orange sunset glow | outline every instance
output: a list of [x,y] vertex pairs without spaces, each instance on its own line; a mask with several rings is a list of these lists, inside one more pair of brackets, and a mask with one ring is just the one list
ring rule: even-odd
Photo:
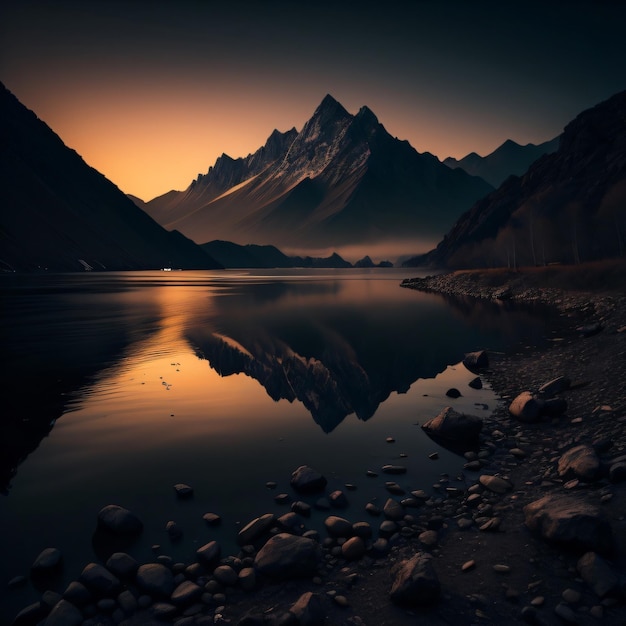
[[410,142],[418,151],[460,158],[473,151],[485,155],[509,138],[521,144],[551,140],[576,113],[624,87],[624,69],[618,61],[625,57],[617,19],[608,3],[582,3],[580,10],[561,12],[559,4],[531,3],[515,9],[514,20],[504,4],[490,1],[477,7],[464,2],[389,4],[383,9],[374,3],[293,4],[284,2],[186,3],[30,2],[4,3],[0,11],[0,80],[87,161],[127,193],[149,200],[172,189],[184,190],[199,173],[205,173],[222,152],[236,159],[258,150],[273,130],[300,129],[327,92],[353,113],[366,104],[392,135]]

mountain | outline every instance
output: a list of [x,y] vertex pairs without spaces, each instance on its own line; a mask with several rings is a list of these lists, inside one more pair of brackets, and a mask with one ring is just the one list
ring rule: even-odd
[[536,161],[524,176],[508,178],[497,190],[478,202],[461,218],[433,251],[404,263],[412,266],[425,264],[450,268],[467,267],[537,265],[556,262],[575,263],[624,255],[626,251],[626,90],[582,113],[566,126],[557,151]]
[[460,160],[449,157],[442,162],[452,169],[460,168],[472,175],[481,177],[494,187],[498,187],[511,175],[521,176],[526,172],[532,163],[545,154],[550,154],[558,150],[559,136],[549,141],[537,145],[529,143],[523,146],[511,140],[507,140],[493,152],[484,157],[472,152]]
[[68,148],[50,128],[25,107],[0,82],[0,259],[1,269],[24,271],[46,269],[60,271],[149,269],[167,266],[208,269],[221,267],[194,243],[178,232],[168,232],[131,201],[112,183],[94,169],[88,166],[76,152]]
[[353,266],[336,254],[324,258],[314,257],[287,256],[274,246],[253,244],[241,245],[226,241],[215,240],[201,245],[202,249],[226,268],[232,269],[251,268],[348,268]]
[[184,192],[171,191],[146,203],[146,211],[168,229],[175,228],[199,242],[215,238],[241,243],[260,241],[282,247],[316,248],[395,239],[411,240],[422,239],[435,240],[452,225],[461,212],[493,189],[488,183],[459,169],[451,170],[429,153],[420,154],[407,142],[391,137],[368,107],[362,107],[355,116],[328,94],[299,133],[294,128],[284,133],[275,130],[261,149],[245,158],[233,159],[223,153],[205,175],[198,176]]

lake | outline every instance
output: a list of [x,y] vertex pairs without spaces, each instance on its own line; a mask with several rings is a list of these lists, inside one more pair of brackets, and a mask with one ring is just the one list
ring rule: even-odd
[[[448,474],[451,487],[462,480],[463,457],[439,446],[418,427],[446,406],[483,416],[497,403],[488,385],[478,391],[467,386],[475,376],[459,363],[466,352],[484,348],[498,352],[544,342],[550,320],[543,311],[506,304],[450,299],[398,287],[403,278],[421,274],[411,269],[298,270],[95,273],[56,275],[0,275],[3,360],[3,399],[0,478],[1,554],[0,622],[40,597],[32,581],[17,589],[6,588],[11,577],[25,575],[42,548],[58,547],[64,555],[64,570],[49,585],[61,593],[89,561],[106,560],[112,548],[94,536],[98,511],[107,504],[119,504],[135,512],[144,522],[144,532],[127,550],[140,561],[155,558],[154,544],[176,561],[191,562],[198,547],[216,538],[226,554],[236,553],[236,534],[241,525],[260,514],[289,512],[289,505],[277,505],[273,498],[280,492],[314,504],[319,496],[298,498],[288,484],[293,470],[304,463],[315,467],[329,479],[327,494],[351,482],[357,490],[346,492],[350,506],[337,514],[379,525],[363,509],[369,500],[384,505],[386,480],[395,480],[408,491],[418,489],[437,494],[442,475]],[[391,478],[379,472],[386,462],[406,465],[408,474]],[[182,540],[172,544],[164,528],[169,520],[177,521],[184,533]],[[192,485],[195,497],[180,501],[172,487],[178,482]],[[328,512],[315,510],[306,527],[321,530]],[[208,527],[201,515],[215,511],[223,518],[220,527]],[[459,388],[463,397],[452,400],[444,394],[451,387]],[[376,478],[365,477],[367,469],[380,473]]]

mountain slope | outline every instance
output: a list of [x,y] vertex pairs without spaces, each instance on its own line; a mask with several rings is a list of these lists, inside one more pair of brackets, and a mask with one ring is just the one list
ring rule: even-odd
[[489,155],[482,157],[473,152],[459,160],[449,157],[442,162],[452,169],[460,168],[472,175],[481,177],[493,186],[497,188],[511,175],[521,176],[526,172],[532,163],[545,154],[551,154],[558,149],[559,137],[537,145],[529,143],[523,146],[511,140],[506,141]]
[[565,128],[558,151],[536,161],[522,178],[511,177],[497,190],[478,202],[461,218],[433,251],[409,261],[404,265],[432,265],[452,268],[463,267],[534,265],[556,262],[572,263],[621,256],[626,253],[626,90],[580,114]]
[[419,153],[406,142],[391,137],[366,106],[353,116],[328,94],[299,133],[293,129],[284,134],[274,131],[263,148],[244,159],[233,159],[223,154],[205,176],[201,176],[184,192],[170,192],[147,203],[146,210],[165,227],[177,229],[198,241],[218,238],[240,243],[260,241],[282,247],[315,248],[395,239],[414,240],[419,238],[434,241],[451,226],[461,212],[492,189],[484,180],[444,166],[433,155]]
[[40,269],[74,271],[92,268],[114,270],[159,268],[166,265],[184,268],[216,268],[220,266],[195,244],[179,233],[169,233],[142,211],[113,184],[98,172],[87,165],[77,153],[66,147],[58,136],[0,84],[0,252],[0,260],[3,269],[23,271]]

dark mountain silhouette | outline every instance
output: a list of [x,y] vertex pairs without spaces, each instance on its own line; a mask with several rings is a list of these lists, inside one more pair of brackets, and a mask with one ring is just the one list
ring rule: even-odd
[[94,169],[88,166],[76,152],[66,147],[58,136],[0,84],[0,258],[2,269],[24,271],[43,269],[66,271],[89,269],[119,270],[160,268],[166,266],[205,269],[221,267],[195,244],[178,232],[168,232],[141,210],[112,183]]
[[557,151],[560,137],[557,137],[549,141],[537,145],[529,143],[523,146],[511,140],[507,140],[494,151],[483,158],[474,152],[459,160],[450,157],[444,160],[444,164],[453,169],[460,168],[472,175],[481,177],[493,186],[497,188],[511,175],[521,176],[526,172],[532,163],[545,154],[550,154]]
[[452,225],[462,211],[492,189],[486,182],[463,171],[449,169],[430,153],[419,154],[409,143],[392,137],[366,106],[353,116],[328,94],[299,133],[294,128],[285,133],[274,131],[263,148],[245,158],[233,159],[223,154],[205,176],[200,176],[183,192],[172,191],[146,203],[146,211],[167,228],[175,228],[200,242],[215,237],[241,243],[260,241],[278,246],[308,248],[396,239],[436,239]]
[[343,259],[336,253],[328,257],[315,257],[287,256],[274,246],[253,244],[241,245],[226,241],[216,240],[200,245],[204,250],[226,268],[238,269],[243,268],[345,268],[353,266]]
[[624,91],[582,113],[566,126],[557,152],[542,157],[534,163],[523,177],[510,177],[501,187],[478,202],[461,218],[433,251],[407,261],[405,265],[429,265],[453,268],[458,267],[512,266],[545,264],[555,262],[572,263],[622,256],[626,251],[626,95]]

